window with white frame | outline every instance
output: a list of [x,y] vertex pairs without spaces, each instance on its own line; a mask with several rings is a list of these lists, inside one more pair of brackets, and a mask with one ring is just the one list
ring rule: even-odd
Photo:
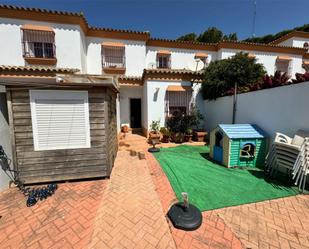
[[22,29],[22,38],[23,50],[23,54],[25,58],[54,58],[56,57],[55,48],[55,36],[54,32],[50,31],[32,30],[26,29]]
[[90,148],[90,133],[89,118],[88,95],[88,91],[76,91],[54,90],[30,90],[30,100],[34,147],[35,150],[48,150],[65,149]]
[[103,68],[125,68],[125,49],[124,45],[115,46],[111,46],[103,45],[102,48],[102,64]]
[[157,56],[157,68],[167,68],[167,69],[171,68],[171,55],[169,54],[164,54],[158,53]]
[[188,114],[190,110],[191,101],[192,99],[192,91],[167,91],[166,94],[165,102],[166,108],[166,117],[175,115],[176,111],[182,114]]

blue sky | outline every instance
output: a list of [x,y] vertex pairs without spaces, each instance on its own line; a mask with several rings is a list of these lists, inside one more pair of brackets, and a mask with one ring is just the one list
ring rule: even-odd
[[[237,32],[239,38],[244,39],[252,35],[253,7],[253,0],[10,0],[0,1],[1,4],[8,4],[21,6],[45,8],[50,9],[78,12],[82,11],[85,15],[90,25],[97,26],[145,31],[150,31],[153,37],[174,39],[183,34],[191,32],[199,33],[211,26],[217,27],[226,33]],[[273,33],[305,24],[309,22],[309,0],[257,0],[257,8],[255,32],[257,36]]]

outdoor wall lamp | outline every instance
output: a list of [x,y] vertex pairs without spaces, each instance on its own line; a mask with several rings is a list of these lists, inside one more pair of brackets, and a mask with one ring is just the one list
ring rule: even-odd
[[157,101],[158,95],[160,88],[158,87],[156,88],[155,89],[154,96],[153,97],[153,101]]

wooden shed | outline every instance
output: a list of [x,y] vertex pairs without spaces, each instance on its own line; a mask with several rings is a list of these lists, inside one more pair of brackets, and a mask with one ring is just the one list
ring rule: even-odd
[[210,157],[216,161],[228,167],[233,167],[237,166],[242,167],[247,167],[264,166],[265,158],[267,150],[267,136],[265,132],[261,130],[258,126],[250,124],[219,124],[210,134]]
[[34,183],[102,177],[109,177],[113,166],[117,151],[116,98],[118,89],[113,77],[99,77],[68,74],[46,78],[31,80],[21,77],[15,78],[14,83],[10,77],[5,81],[7,86],[7,97],[8,109],[14,155],[14,166],[19,175],[19,179],[25,183]]

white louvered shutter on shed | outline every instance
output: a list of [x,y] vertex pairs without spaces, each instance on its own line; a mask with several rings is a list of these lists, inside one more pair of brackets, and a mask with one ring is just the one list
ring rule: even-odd
[[51,90],[30,90],[30,95],[31,111],[33,132],[34,146],[34,150],[46,150],[65,149],[86,148],[90,147],[89,109],[88,104],[88,91],[73,91]]

